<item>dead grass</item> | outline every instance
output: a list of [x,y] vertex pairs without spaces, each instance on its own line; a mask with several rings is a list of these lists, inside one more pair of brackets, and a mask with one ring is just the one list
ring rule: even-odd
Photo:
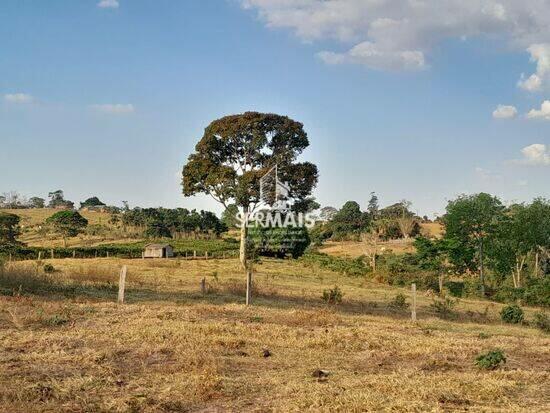
[[[266,260],[257,266],[255,306],[243,307],[244,280],[236,260],[187,261],[173,260],[152,261],[106,259],[50,261],[59,271],[47,277],[48,284],[38,289],[33,280],[44,280],[33,262],[14,264],[0,279],[4,294],[0,299],[0,410],[9,413],[59,411],[71,412],[282,411],[507,411],[549,411],[550,402],[547,390],[550,384],[550,338],[530,327],[502,325],[498,320],[499,304],[462,299],[456,306],[456,320],[437,319],[430,307],[433,298],[420,293],[417,324],[410,323],[407,310],[397,311],[389,306],[396,294],[405,291],[359,279],[347,278],[316,267],[314,271],[291,261]],[[476,354],[491,348],[503,348],[509,360],[504,369],[480,372],[473,364]],[[121,264],[128,266],[127,305],[116,306],[116,282]],[[344,294],[341,306],[328,306],[320,299],[323,290],[338,284]],[[200,291],[200,280],[205,277],[212,290],[204,296]],[[327,379],[311,377],[315,369],[329,370]],[[7,283],[7,273],[16,275]],[[527,309],[528,320],[535,309]],[[271,356],[264,357],[266,347]]]

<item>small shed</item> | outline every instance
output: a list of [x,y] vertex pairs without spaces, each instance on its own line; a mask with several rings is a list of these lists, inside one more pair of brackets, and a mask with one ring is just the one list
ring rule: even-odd
[[149,244],[145,246],[143,257],[146,258],[168,258],[174,256],[173,247],[168,244]]

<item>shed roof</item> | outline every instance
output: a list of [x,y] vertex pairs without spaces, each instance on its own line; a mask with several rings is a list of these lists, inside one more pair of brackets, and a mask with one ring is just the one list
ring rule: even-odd
[[171,245],[169,244],[162,244],[156,243],[158,244],[153,243],[145,246],[145,248],[162,248],[171,247]]

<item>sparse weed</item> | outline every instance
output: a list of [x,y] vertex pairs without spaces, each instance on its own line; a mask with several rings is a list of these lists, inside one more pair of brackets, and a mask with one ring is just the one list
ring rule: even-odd
[[341,303],[343,295],[341,289],[337,286],[336,285],[333,289],[325,290],[323,292],[322,299],[330,305],[336,305]]
[[446,297],[443,299],[435,299],[430,306],[438,317],[446,319],[454,317],[456,315],[453,309],[456,305],[456,301],[450,298]]
[[404,294],[400,293],[399,292],[389,304],[390,308],[397,310],[405,310],[409,307],[409,303],[406,302],[406,297]]

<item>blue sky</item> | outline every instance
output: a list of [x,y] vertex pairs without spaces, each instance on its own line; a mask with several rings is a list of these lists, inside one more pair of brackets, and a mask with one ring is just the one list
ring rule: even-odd
[[455,11],[461,3],[447,0],[438,13],[452,13],[454,26],[442,30],[436,20],[419,18],[415,9],[402,9],[401,0],[392,2],[394,7],[372,10],[357,0],[330,1],[228,0],[188,1],[112,0],[3,0],[0,9],[0,192],[16,190],[27,196],[46,196],[50,190],[63,189],[67,198],[77,202],[95,194],[109,204],[120,205],[123,199],[132,205],[220,209],[209,197],[183,198],[179,184],[179,171],[209,122],[224,115],[250,110],[282,113],[304,123],[312,144],[303,157],[318,164],[321,179],[315,193],[321,204],[338,206],[351,198],[366,207],[370,191],[376,191],[383,205],[407,198],[419,213],[429,215],[443,210],[447,200],[462,192],[488,191],[509,200],[527,201],[536,196],[550,197],[550,101],[550,87],[549,16],[538,12],[536,21],[528,21],[529,31],[516,29],[526,9],[534,13],[539,2],[527,0],[520,11],[511,2],[478,1],[480,10]]

